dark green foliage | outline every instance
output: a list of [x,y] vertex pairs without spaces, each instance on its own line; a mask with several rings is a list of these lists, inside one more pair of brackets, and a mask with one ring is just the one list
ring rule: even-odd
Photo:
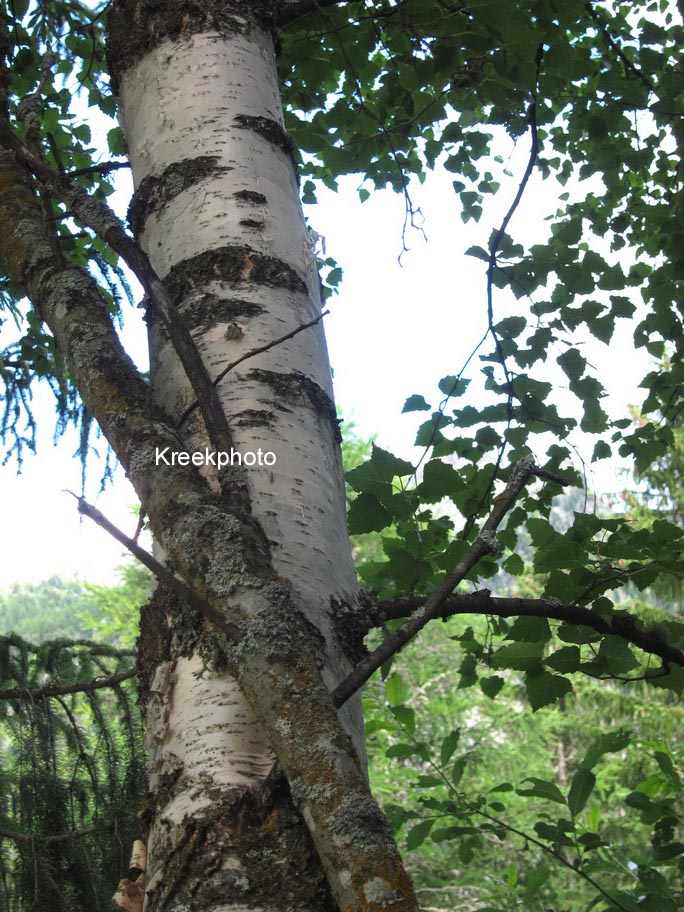
[[469,629],[461,619],[448,622],[449,640],[441,628],[430,628],[401,655],[383,689],[376,683],[367,693],[366,710],[373,786],[408,853],[407,858],[423,902],[433,908],[538,912],[550,908],[584,912],[590,910],[636,909],[660,912],[681,908],[684,795],[681,781],[679,751],[682,709],[666,690],[657,695],[642,682],[631,686],[576,679],[559,706],[541,709],[533,717],[525,710],[530,688],[524,686],[525,672],[504,671],[493,694],[480,678],[481,695],[471,681],[456,687],[454,640],[473,650],[473,643],[486,641],[493,623],[479,618]]
[[[0,785],[0,854],[3,860],[0,881],[0,910],[16,912],[39,908],[43,912],[82,912],[108,908],[117,883],[126,870],[133,840],[139,836],[137,815],[145,790],[141,724],[131,680],[113,681],[103,688],[89,689],[94,679],[109,679],[131,669],[132,655],[110,647],[66,640],[50,641],[35,647],[15,635],[0,638],[0,740],[3,770]],[[64,689],[74,685],[78,692],[50,692],[50,688]]]

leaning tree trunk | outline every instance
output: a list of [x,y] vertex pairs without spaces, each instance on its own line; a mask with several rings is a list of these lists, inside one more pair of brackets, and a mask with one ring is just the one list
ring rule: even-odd
[[[245,12],[229,12],[229,3],[208,3],[201,12],[183,3],[128,2],[115,5],[110,21],[108,53],[136,187],[130,215],[133,228],[189,328],[213,379],[248,352],[320,317],[319,278],[299,199],[295,162],[283,125],[272,37]],[[326,910],[335,908],[303,827],[279,785],[274,795],[269,778],[275,753],[247,699],[227,672],[217,673],[211,654],[219,648],[183,609],[159,598],[144,622],[141,653],[150,768],[148,871],[146,911],[181,909],[190,898],[202,910],[274,909]],[[275,574],[290,584],[294,602],[324,637],[323,679],[331,690],[349,670],[334,612],[355,600],[355,578],[346,528],[338,430],[324,336],[320,322],[230,370],[218,386],[237,454],[253,463],[243,471],[247,508],[265,536]],[[212,450],[190,386],[164,330],[151,314],[151,376],[156,399],[177,423],[189,453]],[[344,707],[341,716],[364,763],[363,733],[359,699]],[[218,490],[216,469],[210,464],[201,469]],[[156,455],[163,463],[175,457],[163,450]]]

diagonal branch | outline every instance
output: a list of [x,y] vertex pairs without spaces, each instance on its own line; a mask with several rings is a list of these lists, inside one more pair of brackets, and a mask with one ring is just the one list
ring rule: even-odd
[[89,518],[106,531],[117,541],[125,547],[165,585],[177,595],[181,600],[194,608],[214,624],[231,639],[236,638],[236,629],[210,604],[198,596],[195,591],[166,568],[133,539],[127,536],[113,524],[96,508],[83,498],[70,491],[68,492],[77,499],[79,512]]
[[396,653],[431,620],[441,616],[443,605],[452,592],[484,555],[494,553],[498,550],[495,532],[505,516],[512,507],[523,488],[532,476],[540,476],[563,484],[562,479],[537,467],[531,455],[524,458],[513,467],[509,480],[503,492],[495,499],[489,516],[467,552],[454,568],[448,571],[440,585],[411,616],[407,622],[384,640],[377,649],[360,662],[332,693],[333,701],[338,707],[344,704],[368,679],[379,667]]

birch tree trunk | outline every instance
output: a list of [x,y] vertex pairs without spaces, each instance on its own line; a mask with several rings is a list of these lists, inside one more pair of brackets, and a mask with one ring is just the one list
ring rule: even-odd
[[[120,99],[120,117],[129,150],[136,191],[130,212],[133,228],[182,315],[213,378],[243,355],[320,316],[319,278],[299,199],[296,168],[283,122],[271,35],[242,6],[211,2],[206,10],[186,12],[187,4],[140,2],[115,5],[110,22],[109,61]],[[229,674],[204,668],[217,647],[185,620],[182,608],[159,599],[146,620],[141,644],[150,766],[148,872],[146,911],[181,909],[191,896],[194,909],[334,909],[309,841],[285,796],[270,794],[267,777],[274,764],[274,752],[253,710]],[[219,391],[240,458],[258,462],[241,473],[249,510],[266,538],[274,571],[290,584],[295,603],[322,634],[325,646],[323,679],[331,690],[352,667],[342,648],[334,611],[355,601],[356,585],[346,527],[338,429],[324,336],[320,323],[261,354],[245,360],[220,381]],[[187,451],[205,453],[212,448],[197,408],[188,415],[194,395],[163,328],[151,318],[151,373],[156,399],[179,425]],[[356,698],[340,714],[365,765],[360,700]],[[202,470],[218,491],[217,473],[211,464]]]

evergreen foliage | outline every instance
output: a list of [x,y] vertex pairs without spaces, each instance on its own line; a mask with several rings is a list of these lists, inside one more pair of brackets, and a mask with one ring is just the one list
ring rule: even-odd
[[35,646],[14,635],[0,637],[0,742],[2,758],[2,779],[0,793],[0,856],[2,860],[0,908],[5,912],[39,909],[49,912],[76,912],[108,908],[122,871],[126,870],[131,843],[138,833],[137,813],[145,793],[141,725],[131,681],[132,653],[85,641],[56,640]]

